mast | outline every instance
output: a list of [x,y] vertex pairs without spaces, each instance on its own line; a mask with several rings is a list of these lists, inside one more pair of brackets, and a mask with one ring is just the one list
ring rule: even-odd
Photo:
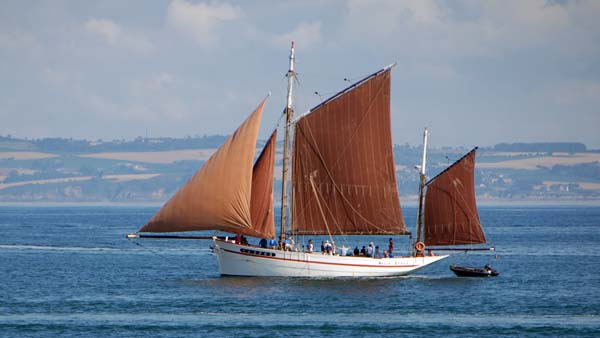
[[427,147],[428,131],[426,127],[423,134],[423,153],[422,162],[420,170],[419,196],[418,206],[417,227],[417,242],[422,242],[421,238],[423,225],[423,215],[424,193],[424,189],[426,177],[426,155]]
[[289,144],[291,123],[293,115],[292,100],[293,82],[295,77],[294,64],[295,59],[294,52],[294,43],[292,40],[289,59],[289,69],[286,75],[288,79],[287,97],[285,110],[286,120],[285,124],[284,147],[282,177],[282,190],[281,213],[280,244],[281,246],[285,238],[286,227],[287,219],[287,188],[289,160]]

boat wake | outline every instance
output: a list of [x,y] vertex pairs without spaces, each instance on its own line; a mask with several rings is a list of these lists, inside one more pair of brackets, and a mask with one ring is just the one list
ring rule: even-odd
[[123,249],[105,247],[87,247],[65,246],[58,246],[36,245],[0,245],[0,250],[39,250],[62,251],[127,251]]
[[[45,251],[74,252],[125,252],[129,253],[136,252],[148,252],[148,249],[142,248],[125,248],[103,247],[90,247],[68,246],[57,246],[39,245],[17,244],[12,245],[0,245],[0,250],[22,250]],[[200,248],[191,248],[187,249],[183,248],[162,248],[158,251],[162,254],[184,254],[197,253],[203,255],[210,255],[211,253],[210,249]]]

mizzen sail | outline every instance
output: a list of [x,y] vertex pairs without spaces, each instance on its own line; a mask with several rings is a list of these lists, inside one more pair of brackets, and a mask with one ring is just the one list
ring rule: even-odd
[[292,198],[292,229],[302,234],[390,234],[407,233],[400,207],[393,157],[390,122],[390,69],[387,68],[369,76],[319,105],[297,121],[295,125],[293,156]]
[[139,231],[144,232],[172,232],[202,230],[219,230],[235,232],[239,232],[244,229],[251,229],[252,225],[251,208],[251,196],[254,153],[263,109],[266,102],[266,97],[256,109],[233,134],[194,175]]
[[476,205],[474,182],[475,157],[477,148],[475,148],[444,171],[426,183],[427,191],[425,197],[424,230],[425,236],[425,242],[426,246],[439,245],[479,244],[486,242],[480,222]]

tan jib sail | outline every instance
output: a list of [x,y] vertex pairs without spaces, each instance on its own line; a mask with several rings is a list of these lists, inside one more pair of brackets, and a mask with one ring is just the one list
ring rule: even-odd
[[276,144],[276,138],[277,134],[275,130],[270,137],[254,165],[252,179],[251,206],[251,211],[252,229],[246,229],[241,233],[251,236],[265,238],[275,238],[274,210],[273,191],[274,167]]
[[303,234],[398,234],[407,233],[400,207],[393,158],[390,122],[390,69],[386,68],[366,78],[336,95],[313,109],[296,123],[294,138],[292,190],[292,228]]
[[477,148],[475,148],[426,184],[427,190],[425,197],[424,230],[426,246],[439,245],[479,244],[486,242],[480,222],[477,210],[475,197],[474,180],[475,157]]
[[244,229],[251,229],[251,198],[253,163],[259,127],[263,110],[266,100],[265,98],[256,109],[246,120],[194,175],[139,231],[144,232],[170,232],[204,230],[219,230],[235,232],[239,232]]

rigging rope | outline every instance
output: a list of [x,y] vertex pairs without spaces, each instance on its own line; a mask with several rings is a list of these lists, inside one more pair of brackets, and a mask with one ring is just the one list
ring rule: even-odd
[[[128,241],[133,244],[138,246],[143,249],[148,251],[160,257],[166,261],[168,261],[171,263],[175,262],[175,260],[166,256],[165,256],[157,251],[144,246],[136,241],[128,238]],[[180,261],[177,261],[177,263],[180,263]]]
[[[164,255],[158,251],[147,247],[141,244],[137,241],[135,239],[127,238],[128,242],[129,242],[143,249],[160,257],[166,261],[168,261],[177,265],[181,265],[181,260],[169,257]],[[215,232],[216,236],[217,232]]]
[[316,201],[320,211],[327,230],[329,236],[332,242],[335,251],[335,243],[332,236],[324,213],[319,200],[317,191],[316,190],[314,185],[314,181],[312,175],[308,178],[310,179],[311,186],[315,195]]

